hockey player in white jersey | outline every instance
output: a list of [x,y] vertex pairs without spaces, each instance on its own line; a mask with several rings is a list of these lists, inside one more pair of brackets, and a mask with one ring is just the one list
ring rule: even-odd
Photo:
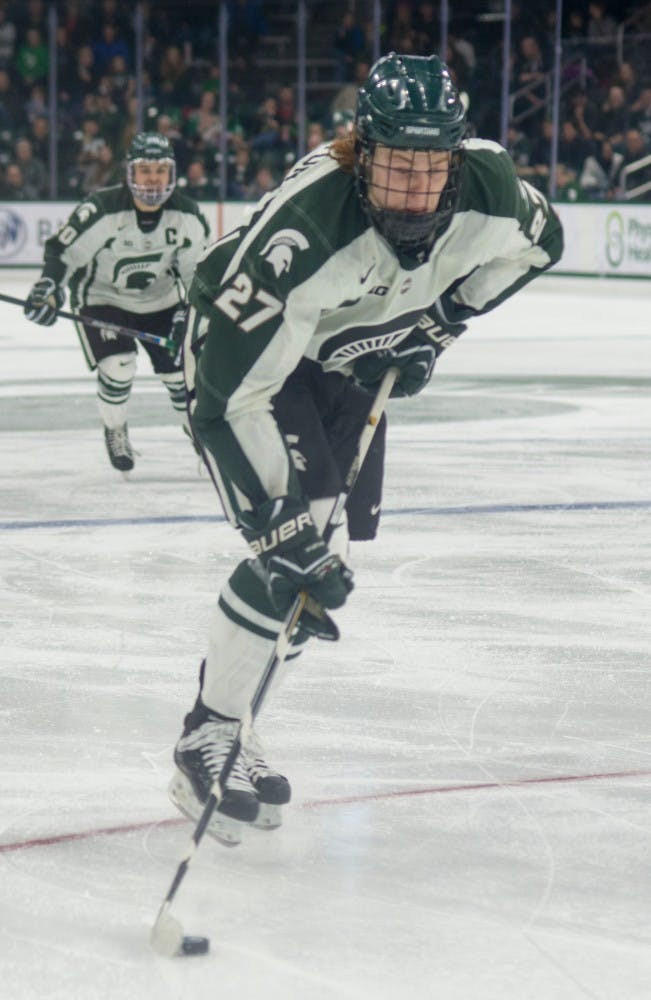
[[[205,248],[210,229],[196,203],[176,190],[175,154],[168,138],[156,133],[138,133],[128,149],[126,183],[92,193],[73,212],[65,225],[46,242],[42,274],[31,290],[25,304],[25,315],[38,324],[53,325],[65,300],[65,285],[69,285],[72,309],[91,318],[170,338],[180,345],[185,325],[187,291],[197,262]],[[93,325],[77,324],[77,331],[89,369],[97,371],[97,399],[110,463],[125,474],[134,467],[134,457],[128,433],[127,408],[135,375],[137,342],[133,339]],[[185,417],[185,390],[178,351],[142,341],[154,369],[169,393],[174,409]]]
[[[351,381],[373,393],[388,367],[400,370],[392,395],[413,395],[429,381],[437,356],[464,331],[469,320],[495,307],[558,260],[563,248],[560,222],[543,196],[517,177],[509,154],[495,143],[465,138],[465,110],[445,65],[437,58],[391,55],[379,60],[359,94],[354,131],[301,159],[278,188],[260,202],[247,225],[216,244],[200,262],[190,292],[191,309],[184,349],[192,425],[228,515],[250,546],[254,557],[239,564],[222,590],[210,624],[207,654],[200,673],[199,695],[176,746],[172,798],[186,814],[197,817],[226,760],[292,602],[304,590],[323,610],[341,607],[353,587],[344,529],[336,530],[328,547],[320,536],[341,486],[335,457],[343,433],[362,430],[357,408],[348,406]],[[268,806],[276,809],[290,799],[289,782],[266,764],[259,745],[248,740],[236,760],[210,831],[220,837],[226,817],[240,823],[268,822]],[[318,623],[302,618],[296,640],[303,643],[308,629],[318,634]]]

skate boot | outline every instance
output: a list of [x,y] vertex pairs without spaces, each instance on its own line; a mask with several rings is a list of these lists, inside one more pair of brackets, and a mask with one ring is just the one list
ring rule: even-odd
[[[223,765],[232,747],[239,730],[239,720],[227,718],[207,709],[199,699],[194,708],[185,718],[184,731],[175,748],[174,759],[178,769],[169,787],[171,801],[189,818],[197,821],[214,784],[218,779]],[[228,777],[221,801],[205,831],[227,846],[237,845],[241,840],[243,824],[255,822],[259,809],[258,800],[243,761],[244,754],[240,753]]]
[[264,759],[262,745],[255,732],[251,729],[242,753],[243,762],[259,803],[258,815],[253,824],[256,828],[269,830],[278,828],[282,824],[281,806],[287,804],[291,797],[291,787],[287,778],[271,769]]
[[133,469],[134,465],[133,451],[129,439],[127,425],[125,422],[121,427],[115,428],[104,427],[105,442],[110,461],[113,467],[122,472],[125,473]]

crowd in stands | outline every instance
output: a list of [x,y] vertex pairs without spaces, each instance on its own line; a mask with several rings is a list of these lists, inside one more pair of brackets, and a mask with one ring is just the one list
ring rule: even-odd
[[[262,42],[270,32],[272,9],[264,0],[229,0],[227,121],[220,115],[220,78],[217,50],[220,5],[200,0],[178,3],[144,2],[144,127],[167,134],[174,145],[180,182],[194,198],[215,200],[219,195],[222,137],[226,129],[228,158],[226,198],[254,200],[275,187],[298,157],[295,68],[288,68],[286,79],[275,83],[256,67]],[[651,152],[651,4],[643,0],[565,0],[563,18],[563,61],[556,197],[574,200],[606,200],[622,197],[622,169]],[[72,200],[122,179],[124,155],[139,123],[135,74],[134,3],[123,0],[59,0],[56,6],[57,197]],[[47,198],[51,195],[49,69],[49,4],[44,0],[0,0],[0,198],[12,201]],[[549,189],[552,131],[550,105],[556,7],[545,0],[513,0],[510,65],[510,122],[507,145],[520,174],[545,191]],[[446,60],[459,87],[467,96],[471,132],[486,138],[500,139],[502,0],[452,5]],[[311,150],[333,134],[336,120],[346,129],[360,83],[369,72],[373,50],[371,4],[341,4],[341,18],[323,55],[331,61],[331,87],[325,98],[308,100],[307,146]],[[440,25],[438,4],[424,0],[396,0],[384,4],[381,50],[417,54],[439,52]],[[639,37],[642,43],[624,50],[614,43],[625,22],[627,39]],[[636,173],[635,185],[650,180],[650,169]]]

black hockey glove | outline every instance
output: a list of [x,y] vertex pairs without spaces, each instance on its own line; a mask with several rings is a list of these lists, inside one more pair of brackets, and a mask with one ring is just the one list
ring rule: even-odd
[[379,388],[381,380],[388,369],[394,367],[400,371],[391,392],[391,397],[401,397],[414,395],[422,390],[431,377],[436,356],[435,347],[427,343],[413,333],[394,348],[386,349],[363,355],[356,360],[353,367],[353,377],[357,384],[371,394],[375,395]]
[[468,309],[455,303],[450,296],[443,293],[426,312],[418,323],[417,328],[421,340],[429,341],[434,345],[437,357],[459,336],[467,329],[467,325],[464,321],[474,314]]
[[325,543],[317,531],[309,511],[300,500],[286,496],[267,501],[255,511],[240,514],[239,521],[243,535],[267,572],[267,586],[272,603],[279,612],[285,614],[300,591],[305,590],[321,608],[337,608],[343,605],[349,593],[353,588],[352,573],[336,554],[330,553]]
[[174,360],[175,367],[180,367],[182,363],[182,354],[188,311],[187,305],[179,305],[172,317],[169,338],[174,343],[168,348]]
[[41,278],[33,286],[27,297],[24,308],[24,313],[28,319],[41,325],[49,326],[55,323],[59,310],[65,302],[65,291],[50,278]]

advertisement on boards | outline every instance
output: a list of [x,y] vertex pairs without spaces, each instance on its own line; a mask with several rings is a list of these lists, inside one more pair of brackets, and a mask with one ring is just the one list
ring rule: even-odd
[[569,204],[558,204],[554,206],[562,221],[565,237],[565,249],[562,259],[553,270],[558,274],[566,273],[616,277],[651,277],[651,205],[610,203],[601,205]]
[[[590,276],[651,277],[651,204],[576,204],[556,203],[555,207],[563,224],[565,235],[565,249],[563,258],[552,272]],[[38,266],[42,263],[44,242],[63,225],[78,202],[0,202],[0,266]],[[213,240],[248,221],[254,208],[252,203],[228,202],[223,204],[205,203],[201,207],[211,227]]]

